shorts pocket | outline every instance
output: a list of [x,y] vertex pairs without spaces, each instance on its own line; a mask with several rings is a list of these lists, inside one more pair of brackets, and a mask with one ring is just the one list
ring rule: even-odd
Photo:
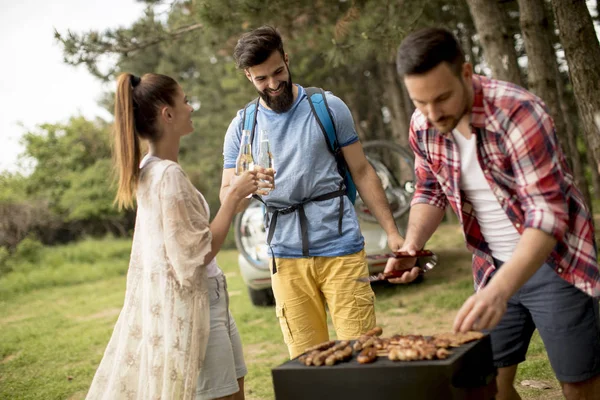
[[375,296],[370,289],[369,292],[371,293],[362,293],[354,295],[356,306],[358,313],[358,317],[360,328],[361,334],[375,327],[376,321],[374,307],[375,300]]
[[284,338],[284,342],[289,345],[294,343],[293,337],[288,323],[287,318],[285,304],[280,304],[282,305],[276,304],[276,315],[279,321],[282,333]]

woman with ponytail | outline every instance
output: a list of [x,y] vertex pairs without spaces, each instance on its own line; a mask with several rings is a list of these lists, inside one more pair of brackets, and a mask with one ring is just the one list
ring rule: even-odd
[[[229,312],[225,278],[214,257],[223,244],[239,201],[258,189],[258,178],[255,172],[246,172],[232,181],[232,189],[211,223],[208,206],[201,193],[196,190],[178,163],[180,138],[193,132],[191,116],[193,110],[180,86],[171,77],[148,73],[140,78],[130,74],[122,74],[118,79],[115,103],[114,154],[118,178],[118,190],[115,202],[119,208],[132,208],[136,202],[137,212],[124,305],[86,399],[137,399],[141,400],[214,399],[244,399],[243,378],[246,373],[239,334]],[[149,152],[141,159],[141,140],[147,141]]]

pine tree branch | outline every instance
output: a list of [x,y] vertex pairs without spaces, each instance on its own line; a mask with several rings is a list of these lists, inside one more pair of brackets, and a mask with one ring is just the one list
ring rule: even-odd
[[[128,57],[135,52],[155,46],[163,42],[175,40],[185,35],[203,28],[205,24],[195,23],[172,30],[161,29],[162,25],[139,27],[143,31],[137,32],[126,29],[120,29],[101,33],[94,31],[82,34],[76,34],[70,31],[64,36],[55,29],[54,34],[55,39],[62,45],[64,54],[64,62],[74,66],[85,64],[92,74],[104,80],[108,79],[114,71],[114,67],[107,73],[103,73],[99,70],[97,65],[101,56],[114,55]],[[148,38],[137,41],[138,36],[145,36]]]

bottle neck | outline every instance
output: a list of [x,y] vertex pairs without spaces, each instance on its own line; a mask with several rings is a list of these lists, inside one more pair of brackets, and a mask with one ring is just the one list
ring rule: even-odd
[[248,131],[243,131],[241,140],[241,144],[244,145],[250,144],[250,132]]

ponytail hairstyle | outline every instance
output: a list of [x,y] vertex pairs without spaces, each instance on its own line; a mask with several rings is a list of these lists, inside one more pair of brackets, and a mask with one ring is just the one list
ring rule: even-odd
[[118,188],[115,202],[119,209],[132,208],[140,174],[141,151],[140,138],[153,142],[157,141],[161,136],[156,123],[159,113],[160,107],[165,105],[174,106],[176,96],[178,89],[178,83],[168,76],[156,74],[145,74],[141,78],[129,73],[123,73],[118,78],[115,99],[114,126],[114,142],[113,153],[118,181]]

